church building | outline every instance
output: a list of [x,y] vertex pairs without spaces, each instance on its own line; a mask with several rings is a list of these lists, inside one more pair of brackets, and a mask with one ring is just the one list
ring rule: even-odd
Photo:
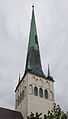
[[42,113],[43,118],[46,113],[47,115],[48,110],[51,110],[53,106],[54,100],[54,82],[53,78],[50,75],[49,64],[48,67],[48,74],[47,78],[46,76],[43,72],[41,64],[40,53],[39,49],[38,38],[36,26],[34,10],[34,6],[32,6],[32,16],[30,30],[29,38],[28,49],[26,63],[25,71],[24,75],[21,80],[19,75],[19,82],[17,86],[15,91],[16,95],[15,100],[16,101],[15,104],[15,109],[16,111],[20,111],[24,119],[27,119],[27,115],[28,117],[31,113],[31,112],[35,114],[38,112],[38,113]]
[[31,112],[35,114],[38,113],[42,113],[42,119],[46,113],[47,115],[48,110],[51,110],[53,106],[54,100],[54,81],[50,74],[49,64],[48,67],[48,76],[46,76],[43,72],[41,63],[39,47],[37,31],[36,26],[34,10],[34,6],[32,6],[32,14],[30,30],[29,38],[28,49],[26,61],[25,71],[23,76],[21,79],[19,75],[19,81],[17,87],[16,85],[15,94],[15,109],[14,111],[12,110],[7,109],[3,108],[0,107],[0,119],[27,119],[27,115],[28,117],[31,113]]

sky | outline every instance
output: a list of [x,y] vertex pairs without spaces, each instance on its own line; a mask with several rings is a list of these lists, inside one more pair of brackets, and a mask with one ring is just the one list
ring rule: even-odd
[[0,0],[0,107],[3,107],[13,109],[15,108],[15,89],[18,83],[19,75],[20,72],[21,77],[23,76],[25,69],[26,60],[28,43],[29,39],[29,35],[31,19],[32,9],[32,5],[36,6],[35,7],[35,17],[37,29],[39,46],[40,47],[40,51],[41,59],[43,70],[47,77],[48,63],[50,66],[51,75],[55,81],[54,84],[55,102],[60,105],[63,111],[68,111],[68,0],[21,0]]

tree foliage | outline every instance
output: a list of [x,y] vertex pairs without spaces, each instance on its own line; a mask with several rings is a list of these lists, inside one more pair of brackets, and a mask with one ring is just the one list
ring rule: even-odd
[[27,119],[43,119],[39,117],[43,114],[42,113],[38,114],[37,112],[35,116],[31,111],[31,115],[27,117],[29,118]]
[[[45,114],[43,119],[63,119],[67,119],[67,114],[64,113],[61,109],[59,105],[56,105],[54,102],[53,108],[50,112],[49,110],[47,115],[46,116]],[[42,115],[42,113],[38,114],[37,112],[36,115],[31,112],[31,115],[27,118],[29,119],[42,119],[41,117]]]
[[48,116],[47,114],[45,119],[67,119],[67,115],[62,111],[59,105],[57,105],[54,103],[53,109],[50,111],[48,111]]

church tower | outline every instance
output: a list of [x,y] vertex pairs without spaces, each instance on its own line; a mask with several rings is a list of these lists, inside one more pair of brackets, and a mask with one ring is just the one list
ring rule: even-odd
[[34,10],[34,6],[32,6],[32,15],[30,31],[29,38],[28,51],[27,53],[26,66],[24,75],[21,80],[20,78],[20,74],[19,77],[19,82],[17,86],[15,91],[16,95],[15,100],[15,109],[16,111],[20,111],[21,112],[24,119],[27,119],[27,115],[28,117],[31,113],[32,111],[35,115],[37,113],[35,112],[42,113],[43,118],[44,116],[48,111],[49,110],[51,110],[53,106],[54,100],[54,87],[53,85],[54,81],[52,77],[51,78],[50,73],[49,64],[48,67],[48,76],[44,75],[44,73],[43,73],[41,64],[39,48],[37,32],[35,19]]

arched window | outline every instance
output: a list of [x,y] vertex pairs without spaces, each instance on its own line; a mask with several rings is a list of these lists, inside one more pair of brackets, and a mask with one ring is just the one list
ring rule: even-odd
[[21,91],[20,94],[19,100],[21,100],[18,102],[21,102],[22,98]]
[[24,89],[22,92],[22,100],[24,97]]
[[43,97],[43,89],[41,87],[39,90],[39,95],[42,99]]
[[20,91],[20,103],[22,100],[22,93]]
[[50,89],[50,85],[48,81],[47,80],[45,85],[47,89]]
[[30,83],[29,88],[29,94],[32,95],[33,93],[33,87]]
[[37,96],[38,96],[38,89],[35,85],[34,90],[34,95]]
[[16,99],[16,109],[18,105],[18,99]]
[[26,85],[24,88],[24,96],[26,96]]
[[39,86],[42,87],[43,86],[43,82],[40,78],[39,82]]
[[19,95],[18,97],[18,106],[19,104]]
[[48,98],[48,91],[46,89],[44,92],[44,96],[47,100]]
[[50,93],[50,100],[53,100],[53,94],[51,90]]

